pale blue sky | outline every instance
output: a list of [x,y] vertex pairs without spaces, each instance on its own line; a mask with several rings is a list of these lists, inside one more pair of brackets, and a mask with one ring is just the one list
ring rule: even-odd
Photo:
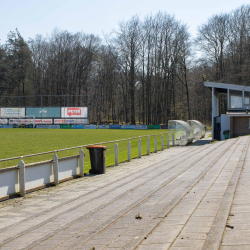
[[26,41],[29,38],[34,38],[36,34],[41,34],[44,36],[51,33],[54,28],[57,27],[62,30],[66,29],[70,32],[82,31],[85,33],[92,33],[101,37],[103,32],[106,34],[117,28],[118,22],[130,19],[133,15],[137,14],[142,18],[150,13],[154,14],[160,11],[165,11],[170,14],[174,14],[176,18],[189,26],[189,32],[195,37],[197,26],[203,23],[214,14],[218,14],[224,12],[229,12],[239,7],[244,4],[250,4],[250,0],[166,0],[0,0],[0,44],[4,43],[7,38],[7,34],[17,28]]

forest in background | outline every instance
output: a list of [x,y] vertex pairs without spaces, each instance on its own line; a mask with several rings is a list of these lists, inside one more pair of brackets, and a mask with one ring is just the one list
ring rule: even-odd
[[[121,22],[117,30],[108,35],[102,40],[97,36],[80,32],[73,34],[65,30],[55,29],[49,36],[45,37],[38,35],[34,38],[25,41],[17,29],[9,33],[5,44],[0,44],[0,96],[58,95],[68,95],[66,106],[86,106],[87,102],[89,107],[89,122],[100,124],[118,123],[133,124],[167,124],[168,119],[178,119],[182,120],[195,119],[207,124],[211,124],[211,91],[203,85],[205,80],[250,86],[250,5],[244,5],[234,11],[213,16],[205,23],[199,26],[196,37],[192,39],[188,31],[188,26],[164,12],[147,16],[142,19],[136,15],[126,22]],[[43,99],[43,106],[62,106],[62,98],[48,98]],[[10,107],[17,106],[16,99],[11,97],[0,101],[0,106]],[[27,99],[22,99],[22,106],[40,106],[39,98]],[[226,100],[222,97],[220,101],[220,109],[226,111]],[[88,99],[80,98],[73,95],[88,95]]]

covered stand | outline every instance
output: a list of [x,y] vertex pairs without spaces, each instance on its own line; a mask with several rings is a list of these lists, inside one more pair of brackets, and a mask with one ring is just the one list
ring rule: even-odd
[[188,122],[191,127],[192,127],[194,136],[196,140],[198,140],[205,137],[205,129],[204,125],[200,122],[196,120],[190,120],[186,121]]
[[193,130],[192,129],[190,125],[186,122],[179,120],[169,120],[168,123],[168,129],[169,133],[174,133],[175,135],[175,145],[185,145],[192,142],[194,138]]

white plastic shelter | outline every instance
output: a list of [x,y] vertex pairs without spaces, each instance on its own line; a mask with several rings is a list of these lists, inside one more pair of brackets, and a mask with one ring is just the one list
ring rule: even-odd
[[198,140],[205,137],[205,129],[204,125],[200,122],[196,120],[189,120],[187,121],[190,126],[192,127],[194,136],[196,140]]
[[179,120],[169,120],[168,123],[168,129],[169,133],[174,133],[175,135],[175,145],[185,145],[192,142],[194,138],[193,130],[192,129],[190,125],[186,122]]

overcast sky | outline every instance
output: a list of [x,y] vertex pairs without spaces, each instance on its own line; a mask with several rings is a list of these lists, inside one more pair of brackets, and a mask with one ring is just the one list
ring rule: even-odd
[[218,14],[234,10],[244,4],[250,4],[250,0],[156,0],[0,0],[0,44],[4,43],[7,39],[7,34],[17,28],[25,40],[29,38],[34,38],[36,34],[41,34],[45,36],[51,33],[54,28],[57,27],[62,30],[67,30],[73,33],[80,31],[87,33],[92,33],[101,37],[103,33],[106,34],[117,28],[120,21],[125,21],[129,19],[137,13],[141,18],[149,14],[155,14],[159,11],[167,12],[169,14],[174,14],[177,20],[180,20],[188,25],[190,34],[195,37],[197,27],[203,23],[214,14]]

